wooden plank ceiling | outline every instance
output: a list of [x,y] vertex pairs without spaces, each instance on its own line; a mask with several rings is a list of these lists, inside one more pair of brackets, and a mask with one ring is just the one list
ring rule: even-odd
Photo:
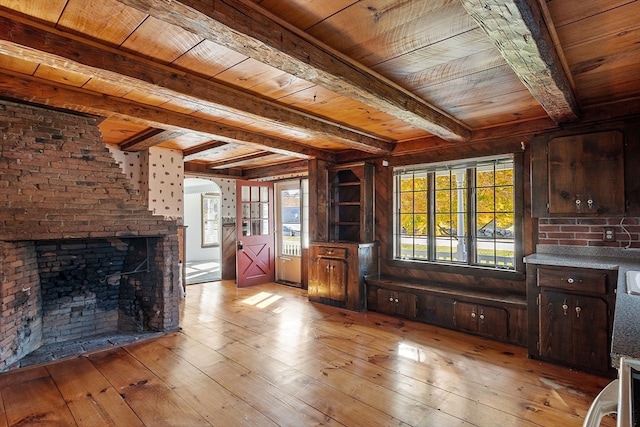
[[591,110],[625,111],[640,98],[640,2],[625,0],[255,0],[0,0],[0,96],[97,115],[106,142],[134,152],[156,145],[184,152],[186,171],[211,172],[251,178],[283,171],[304,172],[307,159],[317,158],[332,162],[375,157],[395,158],[444,146],[466,145],[520,132],[542,130],[578,120]]

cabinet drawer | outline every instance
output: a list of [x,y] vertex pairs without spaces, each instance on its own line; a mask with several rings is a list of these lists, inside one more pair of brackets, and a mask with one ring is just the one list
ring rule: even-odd
[[331,247],[317,247],[317,256],[327,258],[345,259],[347,256],[347,248]]
[[607,273],[582,269],[542,267],[538,267],[538,280],[537,282],[539,287],[548,287],[585,292],[598,293],[606,293]]

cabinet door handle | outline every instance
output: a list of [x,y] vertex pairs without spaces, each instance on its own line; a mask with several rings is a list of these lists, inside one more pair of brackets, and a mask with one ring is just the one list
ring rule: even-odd
[[581,307],[578,306],[577,305],[575,309],[576,313],[576,317],[578,318],[580,317]]
[[475,319],[476,318],[476,314],[477,313],[473,312],[471,314],[472,319]]
[[564,313],[565,317],[567,315],[567,311],[569,307],[568,307],[566,299],[565,299],[562,306]]
[[571,277],[570,276],[567,280],[567,281],[569,284],[573,284],[575,281],[575,279]]

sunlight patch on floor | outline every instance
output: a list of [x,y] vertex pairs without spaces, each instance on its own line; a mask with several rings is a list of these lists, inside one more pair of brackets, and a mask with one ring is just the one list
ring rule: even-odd
[[281,296],[272,294],[267,292],[261,292],[257,294],[247,298],[241,302],[249,305],[253,305],[258,308],[264,308],[268,306],[282,298]]

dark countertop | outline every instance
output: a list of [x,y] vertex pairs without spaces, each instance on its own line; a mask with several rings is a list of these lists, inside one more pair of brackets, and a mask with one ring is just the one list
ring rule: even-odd
[[541,265],[547,265],[610,270],[618,270],[618,277],[611,353],[613,365],[618,368],[620,356],[640,359],[640,295],[631,295],[627,293],[626,278],[626,272],[630,270],[640,270],[640,250],[634,249],[570,246],[548,245],[537,245],[537,252],[524,258],[525,263]]

